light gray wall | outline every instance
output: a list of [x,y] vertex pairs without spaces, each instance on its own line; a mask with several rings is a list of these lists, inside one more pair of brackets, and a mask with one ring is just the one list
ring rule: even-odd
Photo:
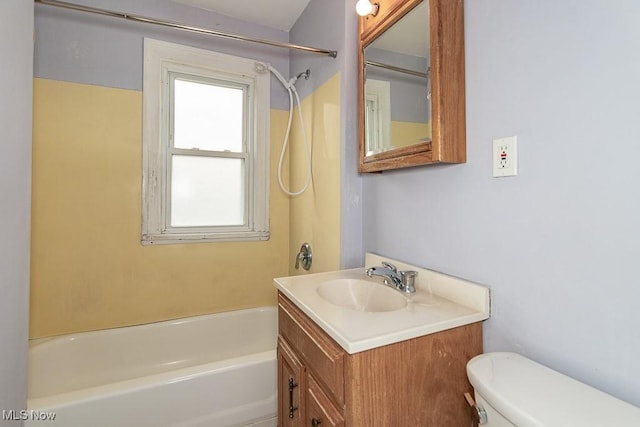
[[[311,74],[309,80],[298,80],[296,87],[301,99],[303,99],[343,69],[345,59],[343,49],[343,45],[345,38],[345,32],[342,24],[345,20],[344,7],[344,1],[336,0],[310,0],[308,5],[292,28],[289,34],[291,43],[338,51],[337,58],[332,58],[325,55],[294,51],[291,51],[290,67],[289,72],[293,76],[310,68]],[[332,24],[329,31],[327,22]]]
[[[640,256],[640,83],[640,4],[633,0],[542,0],[534,2],[501,0],[467,1],[465,7],[467,145],[468,163],[461,165],[426,167],[367,175],[364,180],[364,249],[488,285],[492,290],[492,318],[485,323],[485,351],[516,351],[636,405],[640,405],[640,333],[640,283],[637,267]],[[491,177],[491,139],[518,135],[520,171],[516,178]]]
[[344,42],[342,50],[344,67],[342,71],[341,92],[342,147],[341,184],[342,191],[341,200],[341,250],[342,268],[350,268],[362,266],[364,262],[363,235],[362,221],[363,217],[363,205],[362,201],[363,181],[357,171],[358,159],[358,131],[357,120],[358,98],[357,82],[358,68],[358,56],[357,41],[358,19],[355,13],[355,0],[343,1],[344,15]]
[[302,100],[337,73],[340,72],[340,105],[341,162],[341,267],[346,268],[361,266],[363,262],[362,235],[362,179],[357,173],[357,122],[357,16],[354,11],[356,0],[311,0],[308,6],[290,31],[290,39],[292,43],[339,51],[336,58],[314,54],[291,52],[290,74],[295,75],[307,69],[311,69],[311,77],[308,81],[300,80],[295,84]]
[[[22,0],[2,0],[0,4],[0,93],[0,127],[2,134],[0,145],[0,219],[3,233],[0,246],[0,410],[23,410],[26,406],[26,376],[28,329],[29,263],[31,156],[33,46],[33,3]],[[19,422],[3,422],[2,425],[19,425]]]
[[[159,26],[67,10],[40,4],[36,6],[36,32],[35,77],[127,89],[142,90],[143,38],[148,37],[263,61],[270,63],[287,77],[289,66],[289,53],[288,49],[198,34]],[[282,42],[288,42],[288,33],[166,0],[74,0],[76,4],[165,20],[243,36]],[[288,97],[277,80],[271,79],[271,107],[281,109],[288,108]]]

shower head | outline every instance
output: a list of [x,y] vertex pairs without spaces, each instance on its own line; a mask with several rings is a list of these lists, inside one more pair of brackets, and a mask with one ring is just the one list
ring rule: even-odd
[[304,77],[306,81],[307,80],[308,80],[310,76],[310,69],[308,69],[304,72],[300,73],[296,76],[291,78],[289,81],[289,84],[292,88],[293,86],[300,77]]
[[307,71],[298,74],[296,78],[296,80],[300,78],[300,77],[304,77],[306,81],[307,80],[308,80],[310,76],[310,69],[305,70]]

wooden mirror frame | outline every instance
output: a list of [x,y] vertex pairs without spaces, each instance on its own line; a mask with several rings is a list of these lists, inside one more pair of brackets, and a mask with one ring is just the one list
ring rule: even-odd
[[[466,163],[464,30],[463,0],[379,0],[379,11],[377,16],[359,17],[358,76],[358,86],[359,172],[374,172],[420,165],[440,163]],[[383,33],[422,1],[429,1],[431,101],[431,117],[432,141],[365,156],[365,95],[364,50]]]

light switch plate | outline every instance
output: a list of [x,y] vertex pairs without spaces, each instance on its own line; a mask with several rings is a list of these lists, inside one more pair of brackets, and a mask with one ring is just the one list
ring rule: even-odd
[[504,177],[517,175],[517,136],[507,137],[493,140],[493,177]]

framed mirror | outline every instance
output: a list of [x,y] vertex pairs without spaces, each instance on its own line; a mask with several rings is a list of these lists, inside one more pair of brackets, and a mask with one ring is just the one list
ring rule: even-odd
[[359,172],[370,172],[435,163],[462,163],[466,162],[464,87],[464,51],[463,0],[386,0],[380,2],[379,15],[360,18],[359,78]]

